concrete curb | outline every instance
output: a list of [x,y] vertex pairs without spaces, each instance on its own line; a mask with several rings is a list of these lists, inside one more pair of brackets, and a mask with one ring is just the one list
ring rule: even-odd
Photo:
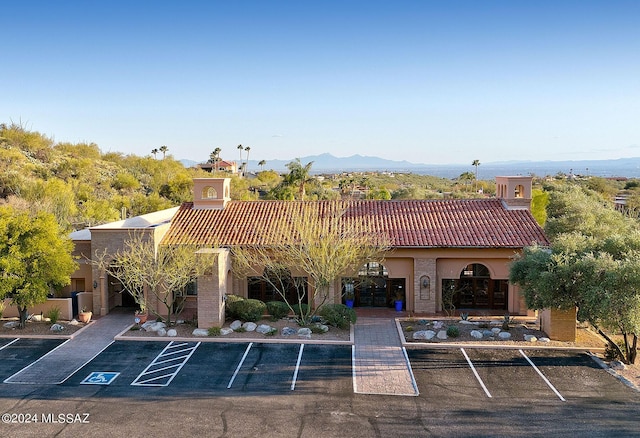
[[616,371],[612,369],[601,359],[593,354],[587,352],[587,355],[602,368],[607,372],[619,380],[624,384],[635,391],[640,392],[640,388],[635,385],[635,384],[616,372]]

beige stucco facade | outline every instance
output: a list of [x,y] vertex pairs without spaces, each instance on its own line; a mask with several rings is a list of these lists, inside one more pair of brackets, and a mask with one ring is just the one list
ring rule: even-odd
[[[507,282],[510,262],[521,248],[501,247],[405,247],[396,247],[386,255],[383,265],[388,279],[396,282],[394,287],[402,287],[405,301],[404,310],[416,315],[433,315],[443,311],[443,281],[461,279],[462,272],[470,265],[482,265],[492,280]],[[123,304],[123,291],[117,288],[102,269],[88,259],[96,260],[98,254],[107,254],[107,260],[119,251],[132,234],[139,234],[158,245],[172,225],[177,208],[99,226],[73,234],[72,238],[76,244],[75,254],[80,258],[80,267],[73,277],[76,285],[83,284],[86,291],[92,294],[93,311],[102,315]],[[197,296],[188,296],[181,319],[197,318],[199,327],[204,328],[223,325],[224,321],[225,297],[229,294],[248,296],[248,279],[234,276],[229,249],[205,247],[198,252],[199,256],[210,259],[211,267],[197,282]],[[229,200],[229,181],[225,179],[195,179],[193,210],[224,210]],[[507,200],[513,204],[504,208],[520,209],[530,201],[530,177],[506,177],[500,180],[500,190],[518,199]],[[508,311],[511,315],[531,315],[516,287],[510,284],[506,293],[506,301],[501,308],[482,308],[483,313],[501,315]],[[327,302],[342,303],[342,279],[336,279],[329,291]],[[157,308],[158,304],[149,297],[148,305]],[[292,275],[304,275],[293,268]],[[318,297],[316,305],[320,304],[322,297]],[[260,267],[256,267],[256,272],[261,272]]]

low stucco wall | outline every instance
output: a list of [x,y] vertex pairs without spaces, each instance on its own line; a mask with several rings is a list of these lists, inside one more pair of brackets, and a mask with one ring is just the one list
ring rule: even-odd
[[[60,320],[70,320],[73,318],[72,311],[72,298],[50,298],[45,302],[28,308],[28,312],[31,314],[41,314],[45,315],[50,310],[56,307],[60,308]],[[4,299],[5,309],[3,313],[3,317],[19,317],[18,307],[10,305],[11,301],[10,299]]]
[[577,327],[576,323],[577,309],[566,310],[552,309],[545,309],[540,312],[540,325],[542,330],[553,340],[575,342],[577,333]]

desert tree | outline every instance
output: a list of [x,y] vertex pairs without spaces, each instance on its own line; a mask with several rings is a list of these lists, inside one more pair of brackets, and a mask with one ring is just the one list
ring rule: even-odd
[[[533,246],[525,248],[522,254],[515,259],[510,268],[510,281],[520,286],[528,307],[532,309],[554,308],[559,309],[578,309],[578,320],[591,323],[625,362],[634,364],[637,353],[637,339],[640,332],[640,231],[637,221],[611,209],[597,197],[576,189],[551,192],[546,229],[553,241],[550,247]],[[620,335],[623,341],[621,346],[614,341],[616,335]]]
[[[298,322],[302,325],[308,324],[317,311],[330,297],[331,287],[340,279],[353,277],[366,262],[382,262],[390,247],[386,233],[372,233],[368,226],[366,216],[351,209],[345,203],[295,203],[275,223],[271,224],[259,243],[233,246],[232,253],[235,274],[239,277],[255,276],[270,285],[287,304],[292,312],[298,314]],[[292,286],[295,290],[295,302],[291,302],[287,297]],[[309,307],[301,306],[308,301]]]
[[[93,263],[106,272],[121,282],[125,290],[132,295],[135,301],[140,307],[141,312],[151,311],[154,315],[163,318],[167,325],[171,324],[172,314],[180,312],[175,310],[181,303],[181,298],[187,285],[196,280],[198,276],[202,275],[208,266],[206,258],[197,256],[197,247],[189,245],[156,245],[147,233],[132,232],[124,242],[123,247],[114,254],[109,254],[105,252],[95,254]],[[156,301],[164,306],[165,315],[161,315],[153,306],[148,306],[149,300],[149,294],[154,297]]]
[[28,315],[28,308],[32,306],[46,301],[48,295],[51,291],[69,284],[71,275],[78,267],[72,256],[73,243],[60,227],[52,214],[43,212],[32,215],[26,212],[19,212],[9,206],[1,206],[0,211],[0,299],[11,298],[11,304],[17,306],[19,313],[20,327],[24,328]]

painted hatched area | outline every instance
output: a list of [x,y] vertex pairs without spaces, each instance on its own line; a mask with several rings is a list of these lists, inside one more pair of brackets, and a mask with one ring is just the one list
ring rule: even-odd
[[155,387],[168,386],[184,365],[193,354],[200,344],[200,342],[175,342],[171,341],[161,352],[130,385],[137,386],[153,386]]

